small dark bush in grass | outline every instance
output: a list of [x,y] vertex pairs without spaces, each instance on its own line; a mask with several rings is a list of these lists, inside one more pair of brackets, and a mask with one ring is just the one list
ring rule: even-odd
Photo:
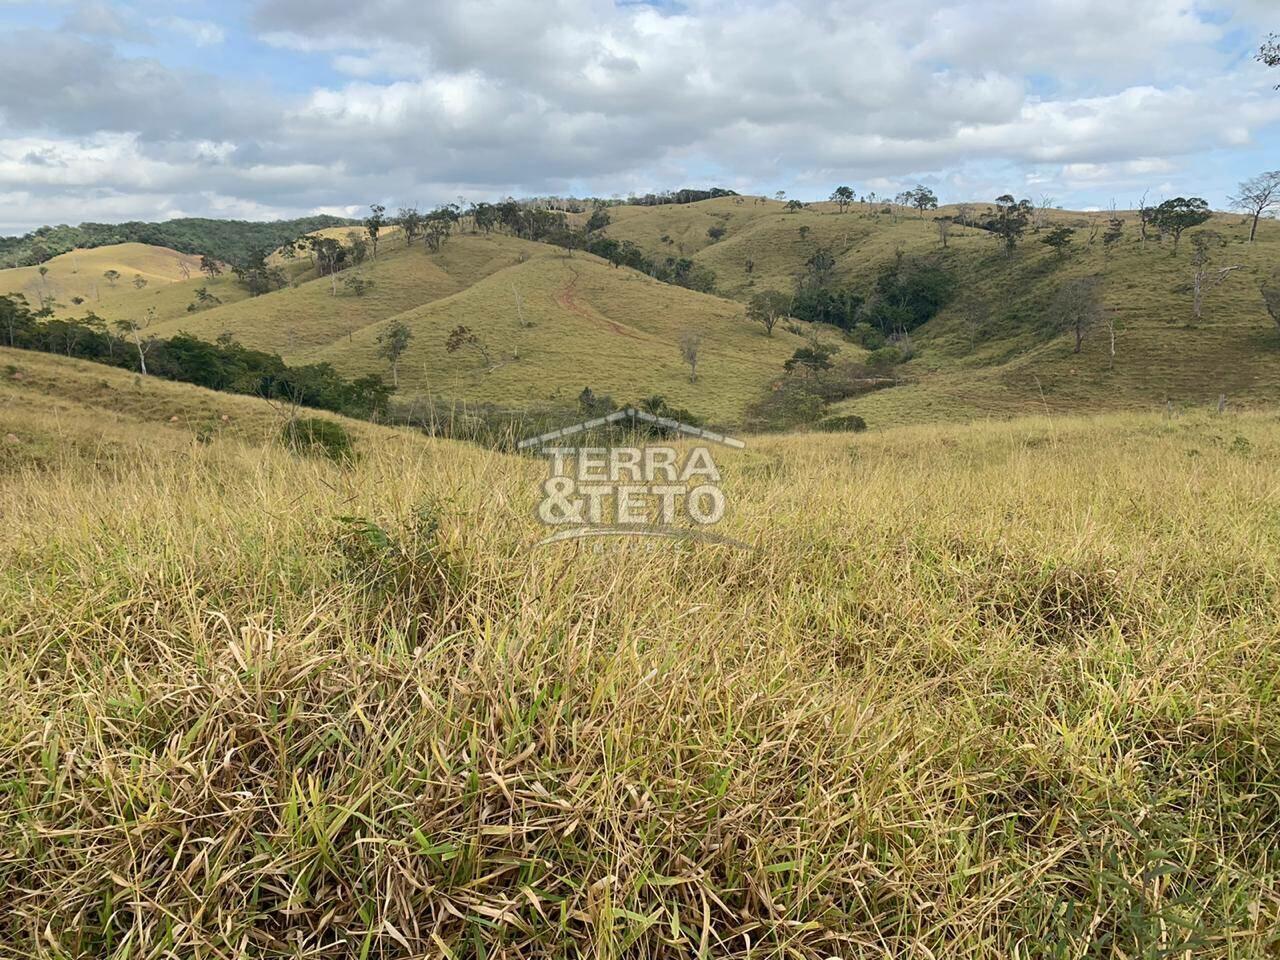
[[325,457],[336,462],[352,462],[355,458],[354,444],[346,430],[338,422],[317,418],[303,418],[289,421],[281,430],[280,440],[290,450],[299,454]]
[[867,424],[864,418],[855,414],[850,414],[828,418],[820,421],[817,425],[817,429],[826,432],[859,432],[867,430]]

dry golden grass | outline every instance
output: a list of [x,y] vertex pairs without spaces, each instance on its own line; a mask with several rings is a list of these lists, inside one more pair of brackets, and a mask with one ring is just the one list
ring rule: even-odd
[[[44,297],[52,297],[55,316],[81,318],[91,311],[108,321],[127,320],[144,323],[150,314],[158,321],[185,316],[198,287],[205,287],[226,304],[248,297],[228,274],[212,279],[199,273],[200,258],[162,247],[139,243],[125,243],[68,252],[44,263],[49,272],[43,278],[35,266],[0,270],[0,295],[21,292],[35,309]],[[107,270],[116,270],[121,276],[113,283],[103,277]],[[134,284],[136,276],[148,281],[141,289]],[[81,304],[71,302],[77,297],[83,299]],[[182,272],[185,265],[189,278]]]
[[76,446],[32,466],[9,459],[0,502],[0,886],[6,893],[0,940],[24,957],[397,957],[1263,957],[1280,947],[1280,700],[1280,531],[1275,511],[1280,425],[1273,414],[1162,420],[1137,416],[752,440],[745,452],[719,456],[732,506],[722,531],[755,544],[751,553],[704,545],[662,550],[532,549],[538,462],[385,430],[358,440],[360,461],[346,468],[229,437],[160,450],[144,435],[105,461]]

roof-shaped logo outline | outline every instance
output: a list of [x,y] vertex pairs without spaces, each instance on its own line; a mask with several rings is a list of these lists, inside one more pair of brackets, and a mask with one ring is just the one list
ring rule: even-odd
[[633,407],[627,407],[610,414],[561,428],[538,436],[525,439],[519,442],[518,449],[525,450],[535,447],[542,447],[553,441],[560,440],[592,429],[626,420],[647,422],[691,436],[736,449],[745,449],[745,443],[741,440],[665,417],[660,417]]

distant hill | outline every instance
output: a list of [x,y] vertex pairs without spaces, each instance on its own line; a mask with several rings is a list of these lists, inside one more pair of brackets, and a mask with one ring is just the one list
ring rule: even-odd
[[209,256],[230,264],[245,263],[253,254],[268,252],[312,231],[354,224],[351,220],[327,215],[319,215],[300,219],[260,222],[195,218],[183,218],[158,223],[132,222],[109,224],[86,222],[76,226],[45,226],[19,237],[0,237],[0,267],[33,266],[77,248],[84,249],[133,242],[169,248],[188,254]]
[[[686,204],[612,206],[602,236],[637,247],[655,262],[678,257],[714,275],[715,295],[680,288],[588,253],[478,228],[466,219],[436,253],[389,229],[376,257],[341,273],[337,284],[318,274],[309,254],[271,259],[289,279],[286,287],[251,299],[232,276],[204,277],[195,259],[175,249],[125,244],[67,253],[36,269],[0,270],[0,293],[23,292],[31,303],[51,302],[56,316],[146,320],[148,333],[166,337],[184,331],[210,341],[226,333],[248,346],[280,353],[290,363],[330,362],[343,376],[392,375],[378,339],[394,320],[405,323],[413,336],[399,366],[399,401],[411,408],[426,399],[448,403],[572,407],[584,387],[626,402],[654,395],[722,424],[763,429],[812,422],[814,416],[858,414],[872,426],[1027,415],[1214,405],[1221,393],[1236,407],[1280,403],[1280,331],[1266,312],[1258,285],[1280,265],[1280,223],[1265,220],[1253,245],[1241,217],[1222,213],[1184,235],[1176,255],[1171,242],[1141,241],[1136,215],[1126,211],[1118,243],[1101,242],[1110,213],[1051,211],[1038,231],[1031,227],[1010,257],[992,232],[952,221],[944,248],[938,221],[961,214],[955,207],[927,213],[858,204],[844,212],[825,202],[791,212],[776,200],[729,196]],[[755,409],[787,400],[778,392],[808,376],[783,365],[812,338],[839,348],[835,363],[870,369],[878,351],[854,330],[783,321],[770,337],[746,316],[751,296],[768,289],[790,296],[819,252],[830,256],[827,285],[855,308],[847,327],[875,302],[886,271],[899,264],[904,278],[929,270],[946,279],[946,301],[902,343],[899,357],[858,390],[828,392],[822,409],[776,419]],[[1053,319],[1054,298],[1066,282],[1096,277],[1102,313],[1076,354],[1073,336]],[[1192,240],[1212,229],[1219,235],[1200,320],[1192,317]],[[702,336],[697,383],[681,358],[680,340],[689,332]],[[449,353],[445,341],[460,324],[478,336],[489,356],[471,345]],[[1075,230],[1065,256],[1041,242],[1056,225]],[[329,227],[323,234],[345,242],[353,227]],[[360,295],[341,281],[356,277],[371,285]],[[589,214],[571,214],[570,224],[581,229]],[[103,279],[107,268],[122,274],[113,285]],[[1112,362],[1109,321],[1115,321],[1115,356]],[[1217,270],[1237,266],[1219,284]],[[974,203],[969,222],[986,208]]]
[[[833,203],[817,203],[790,213],[780,201],[738,196],[679,206],[611,208],[607,235],[656,255],[683,256],[715,273],[717,292],[743,302],[761,290],[793,291],[809,260],[820,248],[833,255],[831,286],[872,298],[879,273],[901,253],[909,265],[930,264],[944,269],[953,281],[954,293],[935,318],[909,334],[915,357],[895,371],[907,384],[842,402],[833,412],[858,412],[873,426],[1049,413],[1159,408],[1215,404],[1220,394],[1236,405],[1256,406],[1280,403],[1280,330],[1268,315],[1258,287],[1280,264],[1280,221],[1263,220],[1255,244],[1248,244],[1248,226],[1239,214],[1215,213],[1209,222],[1184,234],[1175,256],[1171,240],[1141,242],[1137,213],[1117,211],[1124,224],[1122,236],[1109,252],[1102,241],[1110,212],[1050,211],[1040,231],[1029,229],[1011,257],[1006,255],[998,238],[986,230],[954,224],[944,250],[936,219],[958,215],[956,206],[921,215],[913,210],[856,204],[841,214]],[[1111,366],[1109,333],[1103,323],[1094,324],[1076,355],[1073,337],[1052,323],[1052,301],[1064,281],[1096,276],[1105,315],[1116,320],[1116,357]],[[1213,250],[1201,320],[1192,315],[1193,237],[1212,229],[1226,242]],[[1076,230],[1065,257],[1041,242],[1055,224]],[[982,214],[989,204],[969,204],[971,217]],[[1218,268],[1239,266],[1219,283]],[[715,226],[724,231],[716,241],[707,232]]]

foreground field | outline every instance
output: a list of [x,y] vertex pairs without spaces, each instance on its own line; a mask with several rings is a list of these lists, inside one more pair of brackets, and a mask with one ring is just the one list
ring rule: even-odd
[[[1280,947],[1280,704],[1280,522],[1275,475],[1280,423],[1274,415],[1038,421],[968,428],[913,428],[855,437],[762,438],[720,459],[732,507],[722,531],[756,544],[752,553],[705,545],[669,550],[532,549],[538,462],[366,426],[354,466],[297,458],[269,443],[270,422],[209,439],[167,419],[98,455],[79,433],[63,446],[57,415],[9,417],[0,519],[0,888],[7,892],[0,939],[24,956],[605,957],[1260,957]],[[102,384],[97,416],[144,416]],[[31,371],[9,389],[11,406],[53,375]]]

